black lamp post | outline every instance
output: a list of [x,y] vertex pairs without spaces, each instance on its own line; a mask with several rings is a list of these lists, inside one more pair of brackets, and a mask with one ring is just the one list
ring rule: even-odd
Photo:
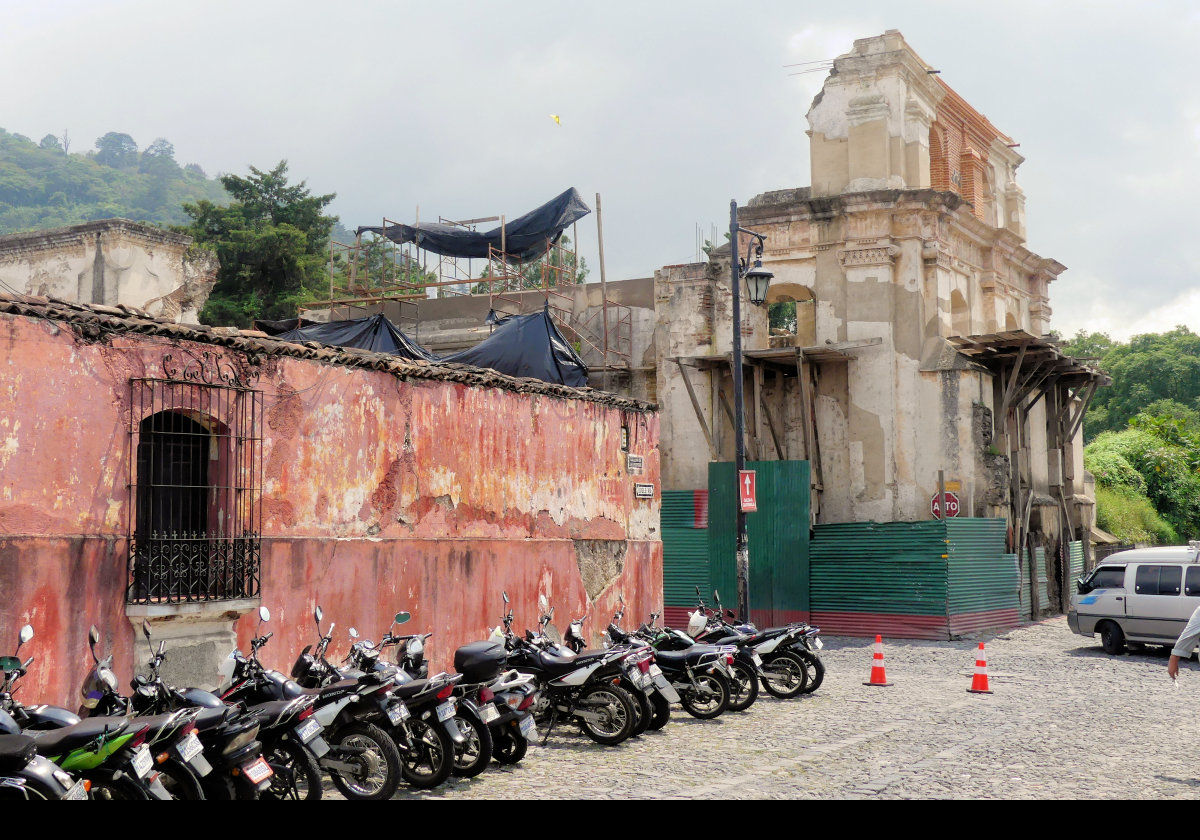
[[[751,302],[761,306],[765,301],[767,290],[773,274],[762,267],[761,260],[765,238],[762,234],[741,228],[738,223],[738,208],[735,200],[731,200],[730,223],[731,265],[731,277],[733,301],[733,370],[735,401],[735,433],[736,451],[735,482],[738,486],[734,496],[737,501],[737,528],[736,561],[738,608],[743,621],[750,621],[749,578],[749,557],[746,524],[746,513],[742,510],[740,480],[745,465],[745,435],[741,333],[740,280],[745,279]],[[745,233],[755,238],[753,267],[748,257],[740,261],[738,254],[738,233]]]

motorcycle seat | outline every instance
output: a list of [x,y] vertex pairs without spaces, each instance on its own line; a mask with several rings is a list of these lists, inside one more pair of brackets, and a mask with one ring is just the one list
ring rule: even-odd
[[195,721],[198,730],[202,732],[215,727],[223,723],[230,707],[226,706],[212,707],[202,708]]
[[177,712],[140,716],[134,722],[138,729],[149,728],[146,738],[147,742],[152,744],[161,737],[165,735],[177,735],[179,730],[188,724],[187,717],[182,715],[176,717]]
[[87,718],[72,726],[56,730],[44,730],[32,734],[36,744],[37,753],[48,756],[59,755],[87,744],[106,732],[111,737],[124,731],[130,724],[130,718],[112,716]]
[[416,696],[429,690],[431,682],[427,679],[417,679],[396,686],[392,691],[393,695],[401,699],[408,699]]
[[582,654],[569,658],[543,651],[538,651],[537,665],[548,673],[555,674],[564,674],[589,664],[604,655],[603,651],[596,655],[586,656]]
[[33,758],[37,752],[35,739],[26,735],[10,734],[8,735],[0,735],[0,771],[19,770],[25,767]]

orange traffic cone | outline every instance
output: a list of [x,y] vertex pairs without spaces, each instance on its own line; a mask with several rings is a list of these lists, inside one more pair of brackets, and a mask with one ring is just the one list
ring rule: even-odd
[[989,687],[987,671],[986,655],[984,651],[984,643],[980,642],[978,651],[971,688],[967,689],[969,693],[993,694]]
[[882,648],[882,636],[877,634],[874,646],[873,662],[869,681],[862,683],[867,686],[874,686],[883,687],[890,686],[893,684],[887,681],[884,664],[884,658]]

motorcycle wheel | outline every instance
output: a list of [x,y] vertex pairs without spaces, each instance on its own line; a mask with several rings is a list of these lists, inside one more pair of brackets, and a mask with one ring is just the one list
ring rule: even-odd
[[261,800],[272,800],[317,801],[321,799],[323,794],[322,772],[315,756],[303,745],[288,738],[276,742],[264,748],[264,756],[274,772],[269,789],[261,793]]
[[182,760],[172,757],[156,767],[160,774],[163,785],[173,799],[187,801],[200,801],[206,799],[200,780]]
[[739,662],[735,662],[732,667],[734,678],[730,683],[731,694],[728,709],[732,711],[742,711],[752,706],[757,699],[759,694],[758,675],[747,666]]
[[83,774],[91,783],[90,798],[94,800],[112,800],[116,801],[147,800],[151,797],[142,786],[124,774],[118,776],[114,771],[96,770]]
[[781,699],[791,699],[803,693],[808,681],[808,672],[804,661],[796,654],[788,652],[765,661],[762,667],[762,684],[766,691],[774,697]]
[[681,690],[681,704],[686,712],[696,718],[706,720],[718,717],[728,708],[730,697],[729,682],[720,674],[705,674],[697,677],[696,682],[703,684],[710,692],[702,695],[692,689]]
[[628,685],[623,682],[620,687],[625,690],[632,700],[635,714],[635,718],[630,737],[640,736],[648,729],[653,713],[649,700],[644,691],[635,687]]
[[584,706],[591,710],[601,712],[604,720],[599,723],[579,718],[580,725],[584,733],[595,742],[605,745],[616,745],[627,739],[631,733],[635,716],[634,705],[635,701],[622,689],[616,686],[602,684],[586,689],[577,703],[577,707]]
[[517,722],[512,721],[500,727],[494,734],[492,756],[500,765],[514,765],[520,762],[526,755],[528,748],[528,739],[521,733]]
[[809,677],[804,690],[802,693],[807,694],[813,693],[819,688],[823,681],[825,673],[825,667],[820,657],[816,653],[809,653],[801,654],[809,673]]
[[491,759],[493,750],[492,736],[489,727],[473,715],[456,716],[457,723],[465,737],[463,745],[454,745],[454,756],[453,775],[468,778],[477,776],[487,769]]
[[358,762],[358,770],[351,774],[341,770],[330,770],[331,779],[339,791],[349,799],[365,801],[389,800],[397,789],[401,775],[401,758],[396,744],[382,729],[370,723],[356,722],[340,728],[330,740],[331,754],[350,763]]
[[455,745],[450,736],[441,725],[414,716],[407,722],[413,739],[412,748],[402,756],[403,777],[408,784],[419,789],[430,789],[443,784],[449,777],[454,767]]
[[655,692],[650,700],[653,711],[648,728],[650,730],[657,731],[662,729],[670,719],[671,713],[670,704],[662,694]]

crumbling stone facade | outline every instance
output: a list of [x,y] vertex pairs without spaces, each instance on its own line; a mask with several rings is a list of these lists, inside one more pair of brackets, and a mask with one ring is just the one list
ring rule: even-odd
[[83,303],[135,307],[163,320],[194,325],[216,281],[219,264],[214,254],[193,249],[191,237],[124,219],[106,219],[68,227],[0,236],[0,284],[14,292]]

